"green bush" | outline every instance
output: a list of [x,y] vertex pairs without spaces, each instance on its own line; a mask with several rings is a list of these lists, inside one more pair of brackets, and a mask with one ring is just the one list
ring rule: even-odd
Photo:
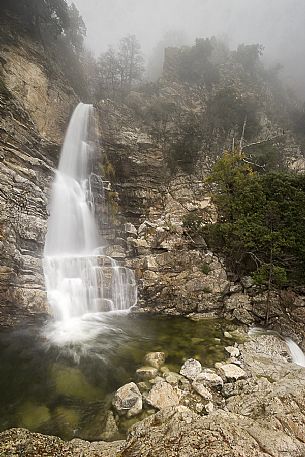
[[230,269],[240,275],[253,274],[255,281],[260,284],[268,283],[277,286],[288,284],[301,284],[305,279],[305,175],[280,172],[257,173],[245,162],[243,156],[238,153],[226,153],[216,164],[209,180],[215,187],[213,199],[218,211],[218,223],[204,226],[197,220],[191,225],[194,230],[198,229],[205,238],[209,247],[225,256]]

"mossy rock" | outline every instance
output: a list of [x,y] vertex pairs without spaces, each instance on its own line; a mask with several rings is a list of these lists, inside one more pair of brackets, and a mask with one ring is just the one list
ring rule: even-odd
[[195,338],[191,338],[191,340],[192,344],[196,344],[194,345],[201,344],[205,344],[206,342],[207,341],[202,338],[194,337]]
[[53,418],[57,424],[62,435],[69,439],[74,434],[79,425],[80,421],[80,413],[74,409],[62,406],[58,406],[54,411]]
[[49,409],[46,405],[38,405],[29,401],[21,405],[17,413],[19,425],[32,431],[36,431],[40,427],[51,419],[51,415]]
[[51,370],[51,374],[53,381],[55,385],[55,389],[57,394],[89,402],[102,400],[104,396],[102,391],[89,383],[81,371],[77,368],[71,367],[66,367],[58,364],[54,364]]

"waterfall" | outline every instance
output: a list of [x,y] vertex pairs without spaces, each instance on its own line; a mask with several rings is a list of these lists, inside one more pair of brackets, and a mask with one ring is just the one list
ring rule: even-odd
[[67,130],[62,149],[58,168],[52,188],[50,207],[50,214],[45,244],[43,264],[47,294],[50,310],[57,322],[64,322],[67,328],[72,328],[76,319],[87,319],[89,314],[91,321],[93,313],[102,313],[127,310],[136,303],[136,284],[133,272],[112,258],[103,254],[105,248],[99,238],[94,212],[94,202],[90,182],[90,166],[95,152],[94,125],[94,110],[92,105],[80,103],[76,108],[72,116]]
[[290,338],[286,337],[285,340],[286,342],[292,357],[292,359],[294,363],[303,367],[305,367],[305,356],[303,352],[299,346]]
[[290,338],[288,337],[284,337],[278,333],[278,332],[258,327],[251,327],[249,330],[248,334],[251,336],[260,335],[267,335],[269,334],[278,336],[280,338],[284,339],[286,343],[290,353],[293,363],[294,363],[300,366],[305,367],[305,355],[301,348]]

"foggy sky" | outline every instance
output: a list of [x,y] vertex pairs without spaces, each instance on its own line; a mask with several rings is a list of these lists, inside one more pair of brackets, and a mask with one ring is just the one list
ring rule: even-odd
[[123,36],[130,33],[135,34],[141,43],[144,54],[148,57],[157,43],[167,31],[180,30],[184,32],[191,42],[197,37],[208,37],[213,35],[226,39],[228,45],[233,48],[242,42],[249,43],[262,43],[265,47],[265,58],[271,63],[282,62],[285,66],[284,73],[288,76],[289,82],[305,92],[305,0],[74,0],[87,26],[87,44],[97,55],[105,50],[109,44],[115,44]]

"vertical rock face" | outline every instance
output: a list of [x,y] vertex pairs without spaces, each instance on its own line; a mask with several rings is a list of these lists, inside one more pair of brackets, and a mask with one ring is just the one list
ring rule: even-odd
[[21,316],[24,312],[37,312],[46,311],[47,307],[42,270],[42,254],[46,230],[47,212],[47,201],[50,182],[53,176],[53,170],[57,163],[59,148],[71,109],[78,102],[75,94],[56,72],[50,73],[49,69],[52,64],[45,56],[45,52],[40,44],[32,41],[28,36],[19,36],[10,22],[3,24],[5,31],[1,36],[0,59],[1,63],[0,76],[0,215],[0,317],[8,318],[10,306],[14,307],[12,315]]
[[[164,313],[171,315],[187,314],[200,312],[212,315],[217,314],[222,307],[222,296],[230,286],[223,264],[219,259],[206,249],[205,243],[203,239],[192,240],[185,236],[183,225],[183,218],[195,211],[199,212],[206,221],[215,221],[216,214],[204,182],[208,167],[207,162],[204,158],[195,173],[189,175],[183,172],[172,174],[169,169],[167,156],[161,141],[155,135],[151,134],[148,127],[130,108],[107,100],[99,106],[101,130],[105,170],[111,164],[112,169],[111,178],[118,205],[116,209],[117,230],[121,230],[121,235],[126,253],[126,263],[135,270],[139,288],[139,307],[141,311]],[[187,103],[194,102],[189,93],[175,96]],[[174,99],[172,92],[167,99]],[[196,109],[191,105],[190,110]]]
[[[233,136],[238,137],[236,131],[224,139],[217,129],[203,132],[196,150],[192,150],[190,139],[197,136],[196,129],[181,146],[188,158],[194,153],[193,169],[186,172],[180,164],[186,156],[175,156],[175,147],[187,129],[198,116],[204,119],[209,118],[209,100],[215,91],[227,89],[234,80],[234,68],[226,68],[226,72],[210,93],[208,89],[181,83],[175,77],[175,67],[179,52],[175,48],[167,51],[163,78],[156,88],[152,88],[153,95],[146,89],[131,93],[123,103],[104,100],[99,106],[104,163],[103,167],[112,183],[114,191],[105,193],[115,199],[115,217],[126,255],[127,264],[135,270],[139,287],[139,311],[162,313],[173,315],[189,315],[198,313],[212,316],[221,314],[230,319],[236,319],[245,324],[256,322],[263,323],[266,312],[266,295],[260,294],[250,282],[230,283],[224,262],[208,250],[204,239],[199,236],[190,237],[183,225],[185,218],[201,220],[203,224],[217,221],[217,214],[206,179],[217,157],[223,149],[232,147]],[[260,119],[261,134],[252,143],[272,146],[288,167],[299,171],[303,168],[302,149],[292,133],[280,127],[280,121],[268,117],[274,106],[271,93],[264,84],[256,94],[261,106]],[[281,324],[280,328],[285,329],[284,306],[280,305],[275,293],[272,297],[273,304],[272,317],[275,324],[280,317]],[[241,98],[253,95],[249,87],[239,80],[234,87]],[[302,309],[305,294],[302,290],[301,302],[295,301],[293,312],[304,320]],[[170,160],[176,159],[176,169],[172,171]],[[125,230],[121,230],[125,222]]]

